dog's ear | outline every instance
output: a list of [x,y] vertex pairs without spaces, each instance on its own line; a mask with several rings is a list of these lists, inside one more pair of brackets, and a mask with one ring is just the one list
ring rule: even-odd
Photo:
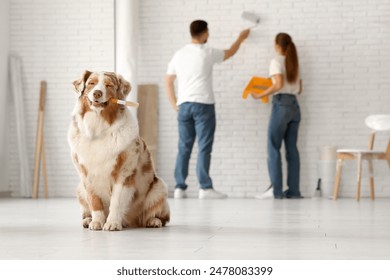
[[129,94],[131,90],[131,86],[129,82],[123,78],[120,74],[117,74],[117,79],[119,84],[118,91],[126,98],[128,94]]
[[73,84],[75,92],[79,95],[77,96],[80,97],[83,93],[85,88],[85,84],[87,80],[92,73],[91,71],[85,70],[83,76],[79,79],[74,81]]

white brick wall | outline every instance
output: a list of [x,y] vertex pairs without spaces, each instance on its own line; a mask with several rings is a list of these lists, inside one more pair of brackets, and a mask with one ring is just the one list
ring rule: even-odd
[[[390,4],[388,0],[326,0],[322,1],[222,0],[141,0],[140,5],[140,35],[138,79],[140,83],[157,83],[160,88],[158,169],[159,173],[167,182],[172,190],[174,186],[173,171],[177,147],[177,127],[176,114],[172,110],[165,96],[163,82],[167,64],[175,51],[189,42],[188,25],[194,18],[202,18],[210,22],[210,44],[215,47],[228,48],[243,27],[248,26],[239,18],[243,10],[257,12],[261,17],[261,24],[232,59],[214,68],[214,85],[217,104],[217,129],[213,155],[211,172],[216,188],[234,197],[248,197],[268,186],[269,182],[266,164],[266,131],[271,105],[261,104],[253,100],[241,100],[241,93],[249,78],[254,75],[267,75],[269,61],[274,56],[273,43],[275,34],[280,31],[288,32],[293,36],[299,51],[304,89],[301,104],[303,118],[300,131],[299,145],[302,161],[302,190],[305,195],[311,195],[316,185],[319,148],[325,145],[335,144],[341,147],[365,147],[368,142],[368,131],[362,122],[366,116],[373,113],[390,113],[390,82],[388,78],[390,66],[390,56],[388,49],[390,42]],[[85,68],[113,70],[113,1],[10,0],[10,22],[11,50],[23,57],[28,137],[31,138],[29,160],[33,164],[39,85],[41,78],[48,81],[47,111],[45,117],[45,132],[50,190],[52,196],[73,196],[77,177],[70,160],[66,134],[74,99],[70,84]],[[376,173],[376,193],[378,197],[390,197],[389,172],[385,162],[379,162],[375,165]],[[354,196],[355,166],[350,163],[345,165],[342,196]],[[17,163],[14,145],[15,137],[10,138],[10,186],[15,190],[18,186]],[[196,148],[191,160],[189,181],[190,192],[194,194],[197,190],[195,174]],[[377,147],[384,147],[389,135],[377,137]],[[363,194],[368,195],[367,178],[363,178]],[[10,133],[14,132],[12,121]]]
[[[73,196],[78,179],[70,159],[70,154],[66,136],[71,113],[75,100],[71,82],[79,77],[85,69],[113,71],[114,67],[113,1],[95,0],[72,1],[50,0],[10,0],[10,48],[12,52],[21,56],[23,61],[23,73],[25,101],[27,136],[30,140],[28,147],[30,152],[27,156],[33,169],[40,79],[48,82],[44,128],[48,178],[50,196]],[[12,114],[9,163],[10,167],[10,188],[17,194],[19,180],[18,173],[17,151],[15,147],[15,120]]]
[[[249,26],[239,18],[243,10],[255,12],[261,16],[261,26],[254,31],[234,58],[214,68],[214,85],[217,102],[217,130],[213,153],[211,173],[216,188],[234,197],[251,196],[269,185],[266,161],[266,135],[270,106],[251,100],[242,100],[240,96],[249,78],[254,75],[267,75],[269,63],[274,54],[273,48],[274,36],[281,31],[288,32],[293,36],[299,51],[304,89],[303,95],[300,100],[303,118],[300,129],[299,144],[302,164],[301,187],[305,195],[312,195],[317,181],[317,162],[319,158],[319,148],[325,145],[337,145],[341,147],[365,147],[368,143],[368,131],[363,121],[366,116],[373,113],[390,113],[390,57],[387,46],[390,42],[390,2],[385,0],[367,0],[281,1],[201,0],[193,1],[177,0],[161,1],[145,0],[140,2],[141,45],[138,77],[140,82],[154,82],[160,85],[160,111],[158,163],[159,172],[169,184],[172,191],[174,184],[173,171],[177,149],[177,125],[176,116],[165,97],[163,79],[167,64],[176,50],[190,41],[188,27],[191,21],[198,18],[207,20],[210,28],[210,45],[221,48],[228,48],[243,27]],[[376,193],[378,197],[390,197],[389,171],[385,162],[379,162],[375,164],[376,174]],[[354,197],[356,170],[354,163],[346,163],[341,195]],[[189,191],[195,195],[197,184],[195,176],[196,149],[190,162]],[[377,148],[384,148],[389,136],[378,136]],[[363,177],[362,194],[368,195],[368,179]]]

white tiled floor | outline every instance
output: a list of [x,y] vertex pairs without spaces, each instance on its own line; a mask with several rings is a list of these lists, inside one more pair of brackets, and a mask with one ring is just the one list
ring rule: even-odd
[[128,229],[121,232],[95,232],[82,228],[78,205],[75,199],[41,199],[37,200],[23,199],[0,199],[0,259],[39,259],[43,260],[82,259],[197,259],[268,259],[272,260],[297,259],[390,259],[390,199],[378,199],[374,202],[364,199],[359,203],[352,199],[340,199],[336,201],[309,198],[301,200],[270,200],[234,199],[202,201],[197,199],[170,200],[171,212],[171,221],[166,228],[158,229]]

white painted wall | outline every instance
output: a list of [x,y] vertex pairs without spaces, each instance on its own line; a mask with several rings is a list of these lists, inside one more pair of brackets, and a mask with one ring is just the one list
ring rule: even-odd
[[0,192],[9,191],[8,186],[7,157],[6,147],[7,131],[7,116],[8,108],[7,104],[8,98],[8,73],[7,69],[8,63],[9,32],[9,0],[0,1],[0,36],[1,40],[0,49],[0,136],[1,134],[0,141]]
[[[78,180],[77,175],[71,162],[69,148],[67,142],[67,129],[71,119],[70,115],[74,105],[76,96],[73,91],[72,82],[80,77],[85,69],[114,71],[114,16],[113,1],[97,0],[70,1],[54,0],[10,0],[10,33],[11,39],[10,50],[22,57],[27,129],[27,137],[30,141],[28,146],[29,154],[25,156],[30,160],[30,166],[34,166],[34,157],[40,80],[47,80],[47,91],[44,121],[44,129],[49,191],[49,196],[73,196]],[[15,121],[13,116],[10,124],[9,153],[10,183],[14,195],[18,195],[18,171],[15,128]]]
[[[288,32],[293,36],[299,51],[304,89],[300,102],[303,116],[299,141],[302,160],[302,188],[304,195],[311,195],[316,185],[319,148],[334,143],[342,147],[366,147],[369,133],[362,120],[371,113],[390,113],[390,54],[388,50],[390,43],[390,4],[388,0],[326,0],[322,1],[254,0],[168,0],[164,1],[142,0],[139,4],[140,29],[137,78],[139,83],[158,83],[160,92],[159,123],[158,171],[173,190],[173,171],[177,147],[177,119],[165,96],[163,82],[167,64],[176,50],[190,41],[188,27],[193,19],[201,18],[210,22],[210,44],[215,47],[228,48],[245,24],[240,17],[242,10],[257,12],[261,17],[261,24],[232,59],[214,68],[214,84],[217,103],[217,129],[211,171],[216,188],[232,196],[248,197],[268,186],[269,182],[266,164],[266,131],[271,105],[261,104],[253,100],[241,100],[241,92],[252,75],[267,75],[269,62],[273,55],[273,42],[275,34],[280,31]],[[38,101],[39,83],[42,78],[48,81],[47,111],[45,117],[45,132],[50,192],[51,196],[73,196],[77,176],[71,163],[66,138],[66,133],[74,100],[71,84],[86,68],[93,70],[114,70],[113,1],[10,0],[10,22],[11,50],[21,55],[24,63],[24,82],[30,143],[29,161],[33,162]],[[386,162],[376,162],[376,193],[378,197],[390,197],[390,176]],[[15,143],[14,126],[11,120],[9,157],[10,173],[10,186],[17,191],[17,155],[12,147]],[[346,164],[341,195],[355,196],[355,164]],[[196,153],[193,153],[189,180],[190,192],[195,194],[197,190],[195,171]],[[384,148],[389,135],[377,137],[377,148]],[[365,176],[363,183],[363,195],[368,195],[368,181]]]

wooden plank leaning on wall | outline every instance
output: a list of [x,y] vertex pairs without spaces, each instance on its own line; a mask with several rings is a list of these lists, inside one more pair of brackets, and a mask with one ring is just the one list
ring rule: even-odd
[[157,153],[158,131],[158,88],[157,84],[146,84],[138,86],[138,98],[139,106],[137,114],[139,125],[139,131],[140,135],[146,142],[151,153],[154,164],[156,167],[157,159]]

